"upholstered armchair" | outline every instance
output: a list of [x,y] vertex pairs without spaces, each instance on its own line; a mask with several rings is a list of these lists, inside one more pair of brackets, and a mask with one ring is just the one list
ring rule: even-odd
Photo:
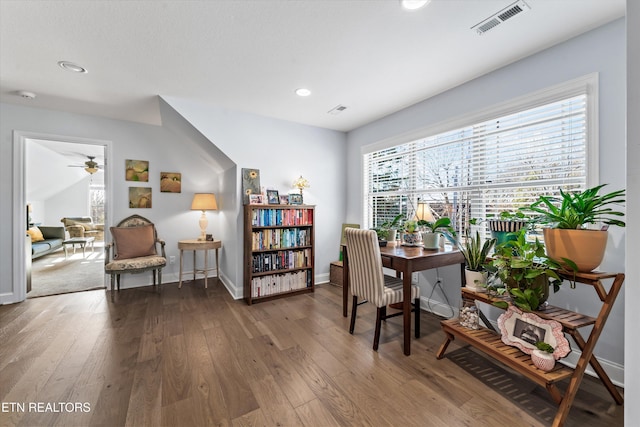
[[93,223],[92,217],[86,216],[80,217],[66,217],[61,219],[61,221],[64,225],[66,230],[69,234],[69,238],[80,237],[82,238],[87,237],[94,237],[98,240],[103,240],[104,236],[104,224],[99,224]]
[[120,291],[120,274],[126,274],[139,273],[151,270],[153,274],[153,285],[156,286],[156,274],[158,286],[162,284],[162,269],[166,264],[165,242],[157,237],[156,229],[153,223],[144,217],[137,215],[133,215],[124,219],[115,227],[109,227],[113,241],[105,245],[105,273],[111,275],[111,289],[113,293],[115,281],[117,284],[117,290]]

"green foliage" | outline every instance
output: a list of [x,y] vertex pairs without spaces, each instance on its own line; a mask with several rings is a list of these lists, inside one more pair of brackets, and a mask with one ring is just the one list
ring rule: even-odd
[[451,221],[449,217],[442,217],[433,222],[422,220],[417,221],[417,225],[431,231],[432,233],[439,232],[447,232],[452,234],[456,234],[454,230],[451,226]]
[[412,233],[416,231],[418,226],[418,221],[414,220],[406,220],[404,224],[404,230],[408,233]]
[[539,350],[547,352],[552,354],[555,350],[551,345],[547,343],[542,341],[539,341],[535,343],[535,345]]
[[477,230],[475,236],[473,236],[468,232],[465,242],[458,244],[458,246],[465,259],[466,268],[472,271],[483,271],[489,253],[497,241],[495,238],[488,239],[483,242],[481,240],[480,234]]
[[[554,293],[558,291],[562,281],[557,272],[561,267],[558,262],[546,256],[544,246],[537,238],[533,241],[527,241],[524,229],[517,233],[517,239],[499,244],[496,248],[493,259],[486,268],[490,271],[493,283],[497,279],[511,296],[513,304],[525,311],[536,310],[546,298],[549,282],[553,285]],[[505,302],[499,302],[494,305],[504,308],[509,304]]]
[[625,189],[602,195],[597,194],[607,184],[603,184],[598,186],[575,193],[566,193],[560,190],[560,198],[554,197],[540,196],[538,201],[530,205],[527,209],[538,214],[534,221],[544,224],[550,224],[553,228],[566,229],[581,229],[587,224],[595,224],[601,222],[605,224],[625,227],[625,222],[616,218],[625,214],[606,206],[613,204],[625,205]]

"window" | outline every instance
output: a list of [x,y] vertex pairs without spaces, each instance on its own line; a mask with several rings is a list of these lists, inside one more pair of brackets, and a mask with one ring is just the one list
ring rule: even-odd
[[548,195],[558,194],[558,190],[576,190],[586,188],[588,181],[589,125],[590,97],[587,84],[582,83],[580,88],[556,92],[553,100],[549,101],[549,93],[545,93],[543,102],[530,97],[516,105],[511,105],[508,112],[433,135],[365,154],[365,221],[368,227],[375,227],[401,213],[413,217],[418,200],[428,202],[436,217],[449,216],[458,231],[466,229],[469,218],[486,218],[530,204],[543,194]]
[[105,191],[103,185],[90,185],[89,192],[90,190],[90,215],[94,223],[100,224],[104,224],[105,216]]

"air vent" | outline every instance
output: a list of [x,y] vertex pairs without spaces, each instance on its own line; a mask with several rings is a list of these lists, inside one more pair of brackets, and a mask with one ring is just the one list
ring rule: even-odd
[[475,31],[480,35],[494,28],[509,19],[526,11],[530,10],[530,6],[523,0],[518,0],[510,5],[487,18],[470,28]]
[[347,109],[347,107],[342,105],[338,105],[327,112],[329,113],[327,114],[336,115],[337,115]]

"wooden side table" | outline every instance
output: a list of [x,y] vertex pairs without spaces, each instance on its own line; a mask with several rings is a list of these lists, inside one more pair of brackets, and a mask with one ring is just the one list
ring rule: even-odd
[[[207,288],[207,281],[209,268],[208,267],[208,251],[215,248],[216,264],[216,278],[219,278],[219,249],[222,245],[220,240],[206,241],[191,239],[181,240],[178,243],[178,247],[180,251],[180,258],[179,289],[182,285],[183,271],[183,254],[185,250],[193,250],[193,280],[196,280],[196,273],[202,273],[204,276],[204,280],[205,288]],[[204,269],[197,269],[196,264],[196,251],[200,250],[204,250]]]

